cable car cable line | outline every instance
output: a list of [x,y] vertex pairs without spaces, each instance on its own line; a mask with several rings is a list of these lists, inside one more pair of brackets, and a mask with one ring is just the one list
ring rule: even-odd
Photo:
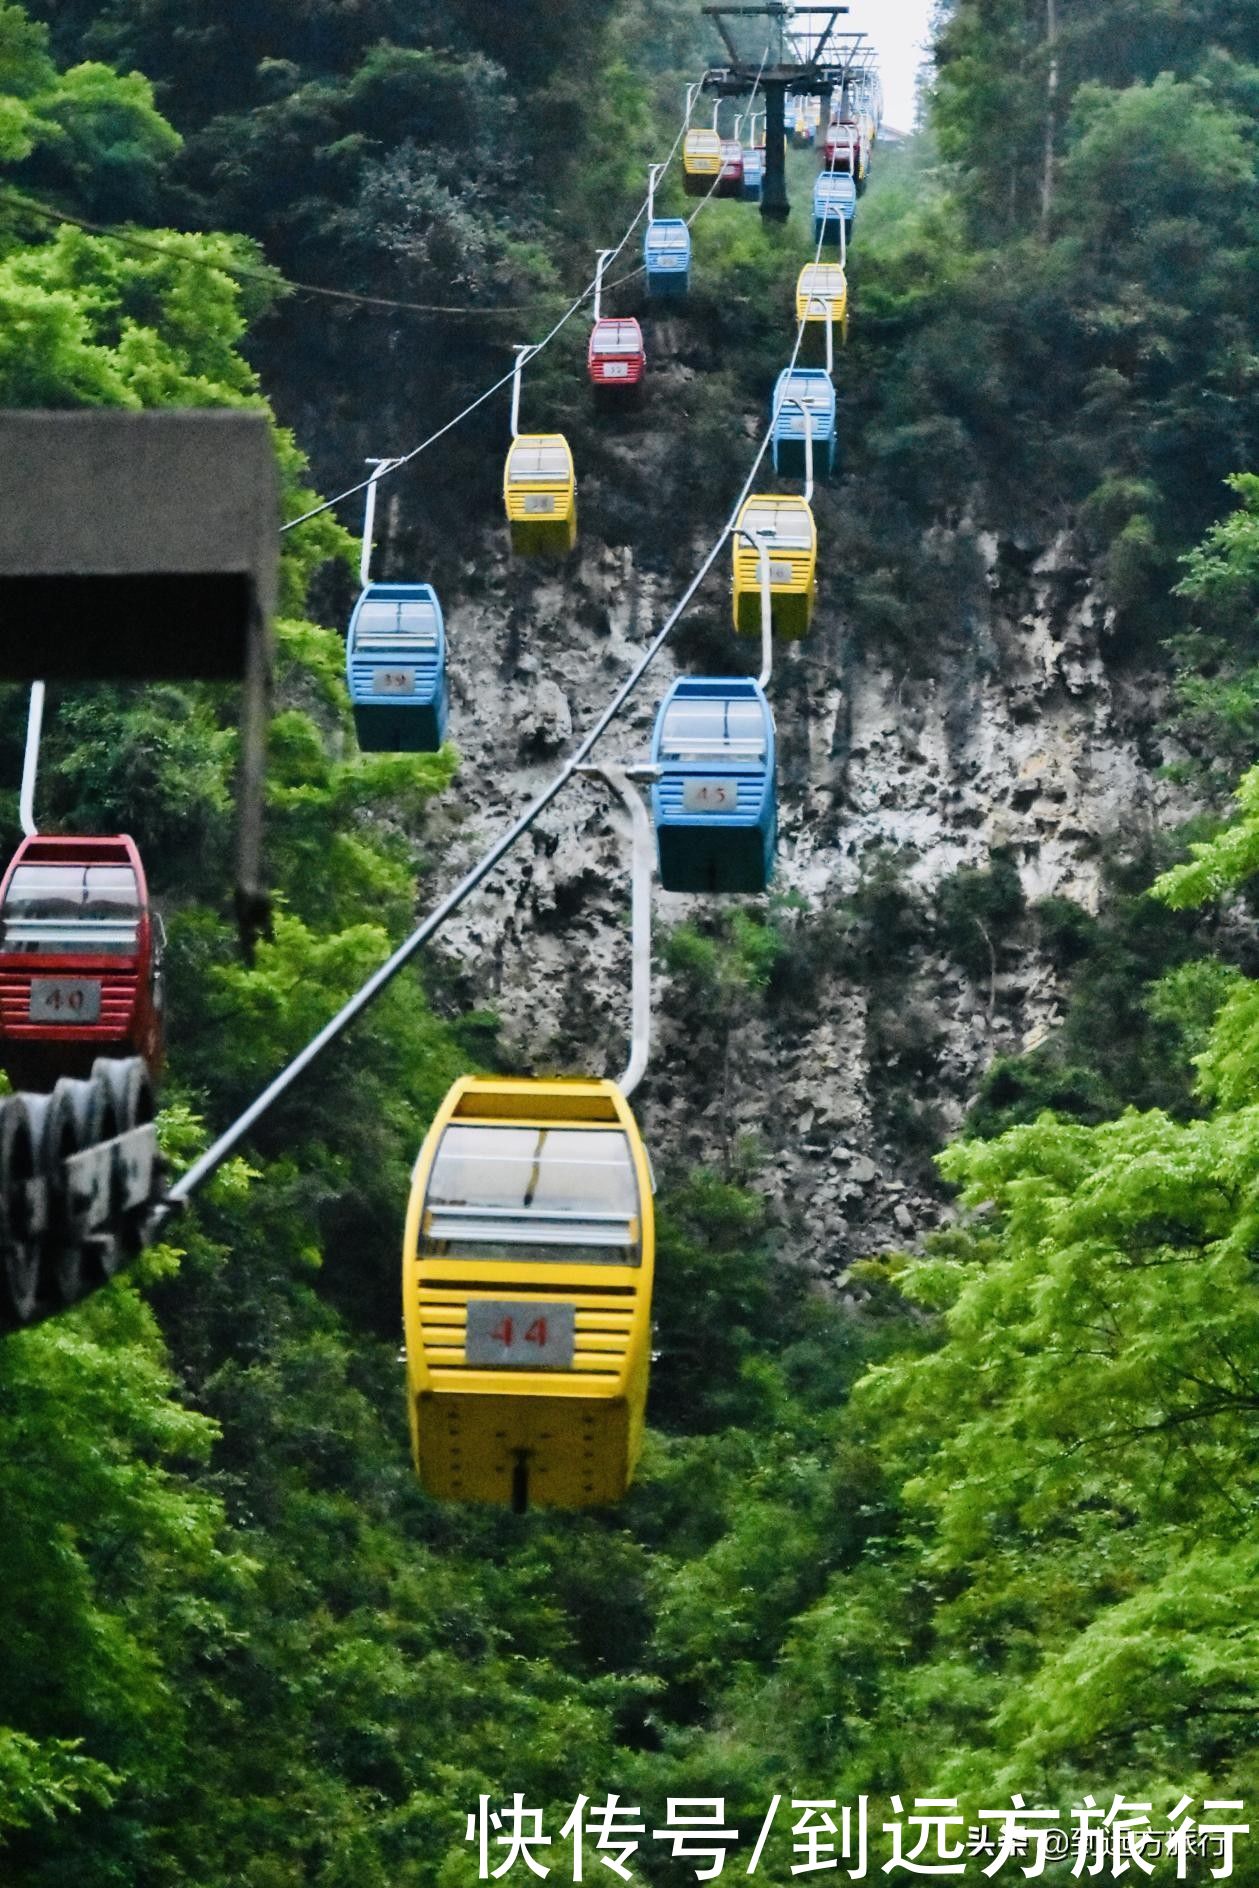
[[[345,303],[430,315],[473,316],[518,315],[539,312],[548,305],[541,301],[517,305],[453,304],[424,303],[311,284],[286,276],[276,267],[261,268],[189,254],[168,245],[136,235],[115,225],[99,224],[58,209],[3,182],[0,189],[23,208],[50,221],[68,225],[143,253],[150,253],[190,267],[268,286],[275,290],[301,296],[326,298]],[[194,240],[227,232],[208,231],[184,231],[172,233]]]

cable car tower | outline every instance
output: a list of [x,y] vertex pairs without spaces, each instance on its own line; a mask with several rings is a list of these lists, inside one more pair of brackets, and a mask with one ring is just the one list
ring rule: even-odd
[[729,56],[730,66],[708,72],[702,86],[720,97],[765,94],[765,165],[760,204],[762,218],[784,222],[791,211],[786,189],[784,107],[785,95],[830,97],[837,86],[842,90],[869,50],[864,32],[836,34],[836,20],[850,11],[847,4],[795,5],[789,0],[766,0],[760,5],[705,5],[702,12],[713,20]]

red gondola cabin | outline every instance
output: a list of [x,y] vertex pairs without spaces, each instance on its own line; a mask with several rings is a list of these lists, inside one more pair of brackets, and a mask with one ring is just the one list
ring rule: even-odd
[[744,154],[740,139],[721,139],[721,166],[715,195],[739,197],[742,193],[744,174]]
[[19,1089],[48,1090],[62,1076],[87,1076],[97,1055],[141,1056],[155,1074],[162,1060],[161,921],[149,908],[145,875],[134,840],[122,837],[28,837],[21,843],[0,886],[0,1064]]
[[643,336],[639,322],[633,318],[602,318],[592,326],[588,351],[588,373],[592,385],[598,389],[621,390],[640,389],[645,371],[645,354]]

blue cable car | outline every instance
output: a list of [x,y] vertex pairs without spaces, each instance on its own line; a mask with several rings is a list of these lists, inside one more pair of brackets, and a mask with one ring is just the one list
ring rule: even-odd
[[840,221],[845,222],[845,243],[851,244],[856,213],[857,187],[855,179],[850,175],[833,171],[826,171],[818,175],[814,186],[813,205],[813,231],[815,244],[825,241],[840,243]]
[[763,146],[754,143],[744,146],[741,196],[744,201],[760,202],[764,176],[764,151]]
[[834,471],[837,452],[837,413],[835,388],[825,368],[785,368],[777,378],[771,403],[773,467],[776,473],[804,478],[807,462],[805,443],[806,431],[803,407],[807,406],[812,436],[814,476],[830,476]]
[[691,257],[691,240],[689,226],[680,218],[655,218],[649,224],[645,235],[644,252],[647,292],[652,298],[681,298],[688,292]]
[[348,628],[346,660],[347,678],[359,747],[366,752],[436,752],[443,742],[448,708],[444,620],[436,592],[429,584],[368,583],[357,601]]
[[777,824],[774,725],[770,707],[759,683],[748,677],[683,677],[676,681],[658,712],[650,757],[660,771],[652,786],[652,808],[656,831],[661,884],[666,890],[711,893],[765,891],[772,873]]

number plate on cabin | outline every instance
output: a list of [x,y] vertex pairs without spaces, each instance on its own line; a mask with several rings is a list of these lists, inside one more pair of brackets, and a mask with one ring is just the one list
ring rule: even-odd
[[525,494],[524,509],[526,513],[552,513],[555,508],[555,500],[553,494]]
[[696,813],[713,813],[734,812],[737,807],[737,787],[735,782],[697,778],[684,781],[682,787],[682,803],[684,811]]
[[612,361],[605,363],[604,370],[606,378],[627,378],[629,372],[628,363]]
[[96,1023],[100,1019],[101,985],[98,981],[82,979],[40,979],[32,982],[28,1004],[28,1018],[33,1021],[65,1024]]
[[396,668],[392,669],[378,669],[373,672],[372,692],[377,695],[398,695],[414,693],[415,683],[415,670],[411,668]]
[[466,1364],[471,1367],[502,1367],[532,1369],[572,1369],[574,1360],[575,1340],[575,1305],[568,1303],[472,1300],[468,1302],[465,1347]]
[[772,583],[790,583],[793,579],[793,566],[787,562],[770,560],[770,578]]

